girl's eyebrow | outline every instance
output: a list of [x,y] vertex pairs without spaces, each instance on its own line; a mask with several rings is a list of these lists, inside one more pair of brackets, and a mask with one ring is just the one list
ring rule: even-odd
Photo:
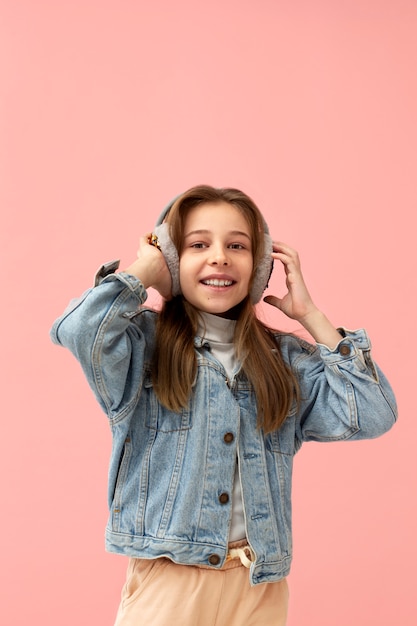
[[[185,239],[191,236],[198,235],[204,235],[211,234],[211,231],[207,229],[197,229],[199,230],[195,230],[191,231],[185,235],[184,234],[184,239]],[[243,231],[235,230],[233,231],[229,231],[227,232],[227,236],[242,236],[248,239],[249,240],[251,239],[249,235]]]

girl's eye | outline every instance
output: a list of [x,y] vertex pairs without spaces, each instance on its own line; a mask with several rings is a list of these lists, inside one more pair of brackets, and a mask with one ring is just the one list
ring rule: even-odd
[[[210,242],[203,242],[199,241],[201,242],[194,242],[190,243],[190,248],[195,249],[204,249],[209,247],[210,246]],[[228,248],[234,250],[242,250],[248,248],[244,244],[235,242],[237,243],[232,243],[227,245]]]

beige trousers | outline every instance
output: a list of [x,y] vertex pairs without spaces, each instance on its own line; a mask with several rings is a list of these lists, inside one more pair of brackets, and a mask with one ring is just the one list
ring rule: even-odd
[[187,565],[179,565],[166,558],[151,560],[137,559],[131,558],[129,562],[126,583],[122,592],[122,599],[114,626],[285,626],[288,606],[288,588],[286,579],[275,583],[265,583],[250,587],[248,569],[243,566],[239,558],[227,561],[223,568],[218,570]]

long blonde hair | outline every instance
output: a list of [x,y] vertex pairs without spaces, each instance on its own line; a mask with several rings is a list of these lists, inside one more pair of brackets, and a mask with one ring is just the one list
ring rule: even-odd
[[[249,294],[240,305],[234,336],[235,350],[243,371],[254,390],[256,396],[258,426],[268,433],[278,429],[288,414],[294,401],[299,399],[299,388],[294,374],[285,364],[274,336],[275,332],[258,319]],[[188,404],[196,374],[197,360],[194,345],[194,338],[197,331],[199,314],[197,309],[179,295],[165,302],[159,315],[156,330],[156,347],[153,359],[152,375],[155,392],[159,401],[170,410],[179,411]],[[200,185],[187,191],[175,201],[167,216],[171,237],[180,257],[183,244],[184,223],[189,211],[199,204],[227,202],[239,210],[249,223],[252,239],[253,267],[252,280],[263,257],[265,224],[261,213],[251,198],[239,190],[230,188],[217,189],[206,185]]]

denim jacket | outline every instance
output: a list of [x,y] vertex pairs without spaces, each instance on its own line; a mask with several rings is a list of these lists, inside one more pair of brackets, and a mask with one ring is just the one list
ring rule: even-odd
[[201,337],[194,337],[198,371],[189,405],[177,414],[160,405],[153,390],[150,364],[154,348],[156,312],[142,307],[147,295],[142,282],[123,272],[105,277],[102,282],[71,303],[51,329],[53,342],[68,347],[78,360],[101,406],[108,416],[112,434],[112,450],[109,472],[108,501],[110,513],[106,531],[106,549],[112,552],[147,559],[167,557],[178,563],[209,566],[216,570],[224,564],[228,549],[228,536],[231,517],[231,497],[237,457],[242,488],[247,538],[255,556],[249,572],[251,584],[276,581],[288,575],[292,556],[291,491],[293,457],[304,441],[337,441],[373,438],[385,433],[397,419],[395,398],[386,378],[371,358],[369,340],[365,331],[344,331],[345,336],[333,351],[322,345],[315,346],[290,334],[277,333],[276,339],[284,359],[298,376],[302,401],[293,407],[280,430],[265,435],[257,426],[256,400],[252,388],[241,371],[236,371],[229,380],[223,367],[211,354],[209,347]]

